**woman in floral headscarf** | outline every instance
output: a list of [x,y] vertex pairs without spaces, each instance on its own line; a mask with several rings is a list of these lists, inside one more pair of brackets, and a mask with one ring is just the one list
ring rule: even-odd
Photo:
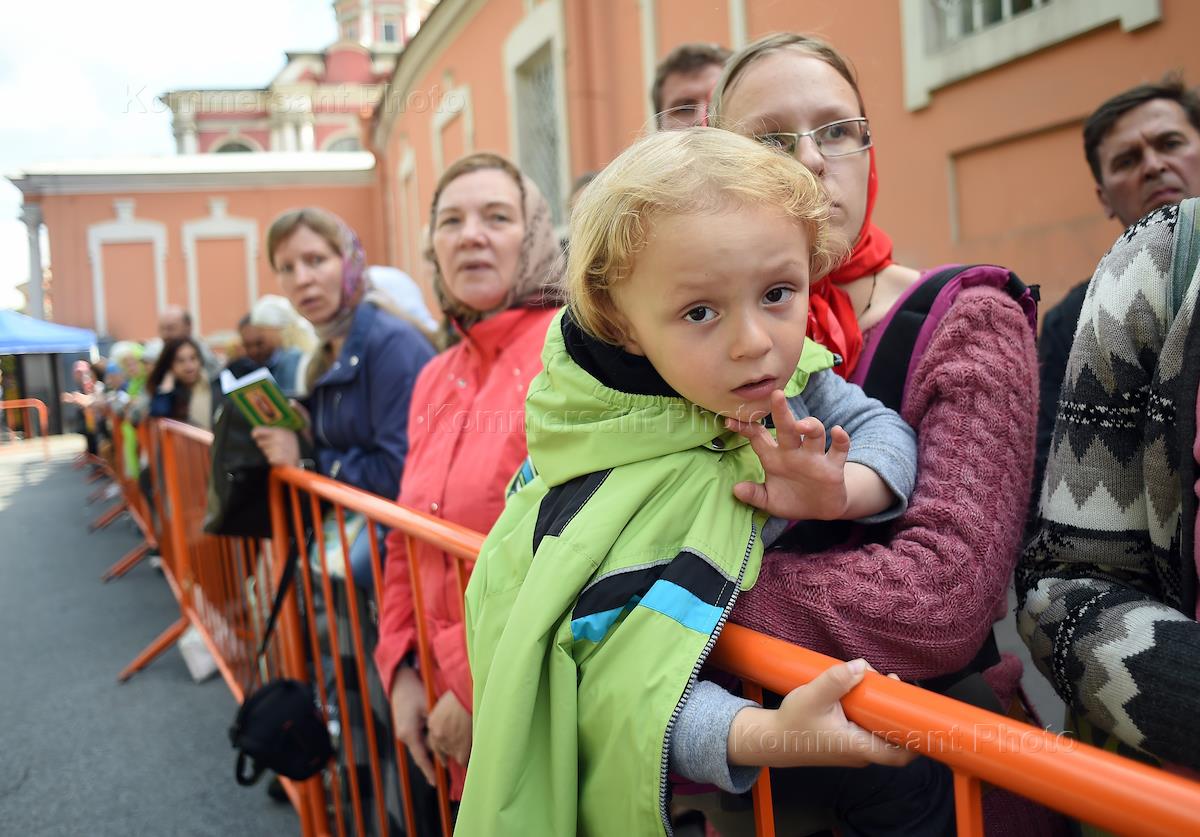
[[[365,256],[356,234],[333,214],[312,207],[287,212],[273,223],[267,235],[268,257],[292,305],[317,331],[318,345],[306,370],[307,407],[310,411],[316,470],[327,476],[389,498],[397,492],[407,450],[407,424],[409,400],[417,374],[434,353],[428,338],[414,325],[394,312],[389,299],[372,288],[364,276]],[[272,464],[300,465],[301,458],[297,434],[272,428],[257,428],[255,438]]]
[[[411,464],[402,482],[399,503],[482,532],[489,530],[503,509],[505,488],[525,458],[524,400],[530,382],[541,369],[540,356],[548,326],[561,300],[559,250],[548,205],[534,183],[505,158],[481,152],[459,159],[442,176],[435,191],[429,223],[434,286],[453,346],[429,363],[416,383],[410,420]],[[433,549],[424,549],[417,557],[432,654],[431,665],[438,699],[428,715],[421,680],[414,667],[416,623],[403,537],[389,537],[380,640],[375,659],[382,681],[389,686],[395,735],[405,743],[416,765],[433,781],[433,755],[450,761],[453,797],[459,797],[471,741],[471,681],[466,654],[461,592],[453,559]]]
[[[365,258],[361,244],[352,230],[333,214],[312,207],[287,212],[273,223],[267,234],[267,255],[292,306],[315,327],[319,343],[305,370],[314,469],[327,476],[388,498],[395,497],[407,456],[409,403],[418,374],[435,353],[423,331],[394,311],[389,298],[375,290],[364,276]],[[355,592],[363,644],[368,654],[374,645],[374,627],[367,616],[375,596],[345,579],[351,569],[366,565],[365,586],[371,589],[370,561],[355,561],[360,553],[369,554],[369,540],[363,528],[349,534],[352,544],[348,561],[342,560],[340,570],[327,561],[334,597],[325,603],[328,620],[334,621],[347,692],[358,690],[347,598]],[[376,732],[377,756],[385,771],[388,824],[384,828],[375,823],[374,790],[370,781],[358,782],[362,811],[371,833],[402,833],[392,762],[394,751],[387,730],[386,701],[381,684],[371,677],[368,682]],[[252,433],[271,465],[302,465],[301,439],[291,430],[258,427]],[[358,694],[350,694],[338,713],[343,739],[353,735],[354,756],[365,776],[367,742]],[[323,666],[327,681],[333,679],[328,663]],[[336,536],[331,547],[341,556]]]

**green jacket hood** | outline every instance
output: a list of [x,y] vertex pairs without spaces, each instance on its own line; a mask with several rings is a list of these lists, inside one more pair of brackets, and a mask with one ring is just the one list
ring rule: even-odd
[[[551,323],[542,355],[543,371],[532,381],[526,403],[526,420],[529,455],[537,472],[549,486],[559,485],[577,477],[702,446],[715,450],[729,450],[748,443],[744,437],[724,427],[724,418],[680,397],[632,394],[604,385],[575,361],[567,349],[563,334],[563,318],[570,315],[565,308]],[[811,374],[834,366],[835,356],[816,342],[806,339],[798,366],[784,390],[788,398],[801,393]]]

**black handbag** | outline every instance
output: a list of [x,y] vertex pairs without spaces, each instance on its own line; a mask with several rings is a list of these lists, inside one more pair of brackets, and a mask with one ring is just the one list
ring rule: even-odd
[[[267,683],[247,698],[239,709],[229,732],[231,743],[238,753],[235,765],[235,780],[242,786],[252,786],[267,769],[293,780],[305,780],[321,771],[334,755],[334,747],[324,719],[317,705],[311,684],[292,679],[281,678]],[[261,662],[276,624],[280,608],[290,586],[300,551],[295,549],[288,557],[257,656],[257,662]]]
[[270,466],[251,436],[253,426],[240,410],[227,401],[219,410],[215,419],[206,512],[203,527],[208,534],[242,537],[266,538],[271,536],[271,523],[268,503]]

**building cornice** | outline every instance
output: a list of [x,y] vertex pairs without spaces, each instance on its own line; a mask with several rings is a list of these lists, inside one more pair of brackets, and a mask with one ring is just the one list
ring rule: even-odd
[[378,149],[386,148],[392,125],[398,114],[391,112],[388,103],[394,101],[405,102],[412,86],[427,70],[429,65],[438,58],[450,40],[484,7],[486,0],[441,0],[433,9],[398,57],[391,78],[384,87],[380,107],[376,108],[377,121],[373,133],[374,146]]
[[369,186],[375,182],[375,159],[369,151],[332,153],[322,152],[300,153],[200,154],[169,157],[69,162],[33,166],[6,176],[25,196],[33,198],[56,195],[198,191],[206,189],[238,190],[277,187],[326,187]]

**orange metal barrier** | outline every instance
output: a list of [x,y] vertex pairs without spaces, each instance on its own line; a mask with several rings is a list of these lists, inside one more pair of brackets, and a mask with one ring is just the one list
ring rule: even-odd
[[26,411],[23,426],[27,435],[31,423],[29,419],[30,414],[36,413],[38,420],[37,427],[39,428],[42,441],[44,459],[48,462],[50,457],[49,444],[49,430],[48,411],[45,403],[37,399],[18,399],[14,400],[0,401],[0,411],[6,415],[10,411]]
[[[120,495],[116,504],[111,507],[89,524],[89,531],[96,531],[106,527],[124,514],[129,514],[143,536],[143,540],[100,576],[106,582],[122,576],[153,550],[157,548],[158,542],[152,526],[150,502],[141,489],[137,476],[127,474],[125,468],[127,440],[123,429],[128,423],[126,419],[105,408],[103,412],[111,427],[115,468],[97,457],[84,454],[82,463],[77,462],[77,466],[93,461],[99,464],[102,474],[110,478],[120,489]],[[143,451],[148,449],[147,428],[138,428],[139,448]],[[102,486],[89,498],[89,502],[101,498],[106,492],[108,486]]]
[[[361,800],[366,796],[374,800],[376,823],[387,820],[387,793],[379,751],[390,732],[390,714],[383,729],[375,729],[367,675],[374,676],[371,653],[362,631],[363,618],[357,596],[343,596],[349,612],[339,623],[350,628],[351,637],[339,637],[330,603],[334,599],[322,526],[314,527],[314,538],[320,573],[314,573],[309,561],[300,561],[299,589],[306,602],[313,601],[315,584],[319,584],[326,604],[330,646],[352,647],[354,664],[348,669],[339,653],[326,654],[317,639],[322,632],[312,608],[306,608],[307,634],[311,643],[312,676],[321,706],[348,706],[347,685],[353,676],[357,676],[367,753],[356,753],[353,737],[343,732],[349,764],[362,763],[364,754],[369,767],[370,788],[363,788],[355,771],[330,770],[330,783],[334,804],[331,811],[324,801],[323,786],[314,779],[308,782],[316,833],[346,834],[347,821],[353,819],[356,834],[365,834]],[[276,468],[272,474],[271,501],[274,542],[304,542],[304,529],[299,510],[308,509],[312,520],[320,520],[323,506],[326,518],[334,519],[343,556],[351,550],[345,522],[349,513],[361,514],[371,523],[404,533],[409,554],[414,554],[414,540],[425,542],[455,559],[460,587],[466,589],[464,562],[473,562],[484,539],[479,533],[406,508],[379,497],[309,472],[293,468]],[[400,801],[409,834],[419,834],[406,753],[397,738],[389,740],[400,782]],[[418,656],[429,710],[436,701],[429,631],[422,608],[416,609]],[[448,776],[445,764],[435,755],[438,814],[443,835],[452,833]],[[382,611],[382,551],[374,525],[366,526],[375,585],[369,600],[377,613]],[[409,568],[415,601],[423,601],[420,576],[411,562]],[[324,659],[332,660],[332,679],[325,669]],[[326,694],[326,683],[332,681],[336,695]],[[307,672],[302,670],[291,675],[305,680]]]
[[[981,780],[1005,788],[1070,816],[1118,833],[1175,835],[1200,833],[1200,784],[1079,742],[878,674],[868,673],[864,682],[842,701],[847,717],[868,730],[885,732],[889,739],[944,763],[954,770],[959,837],[983,835]],[[838,662],[833,659],[735,625],[727,625],[709,661],[748,682],[784,694]],[[761,787],[769,797],[768,771],[764,771],[756,789],[756,811],[770,800],[760,800]],[[758,834],[767,837],[775,832],[760,825]]]
[[[235,697],[241,700],[254,684],[279,675],[312,682],[327,720],[332,710],[342,722],[353,707],[362,715],[361,737],[342,726],[343,758],[306,782],[285,782],[305,835],[381,833],[378,825],[387,821],[389,793],[397,792],[410,835],[415,834],[414,801],[403,745],[389,735],[388,723],[376,724],[371,704],[371,648],[363,629],[381,609],[382,548],[373,525],[366,528],[376,589],[368,596],[338,595],[320,520],[332,518],[343,556],[351,550],[346,521],[352,513],[404,534],[410,556],[419,540],[454,558],[464,587],[467,567],[476,558],[484,536],[315,474],[290,467],[274,469],[269,497],[273,536],[270,544],[204,535],[201,530],[211,434],[171,421],[153,422],[149,447],[160,446],[163,457],[155,496],[167,530],[159,532],[167,578],[180,603],[182,617],[121,675],[129,676],[176,640],[189,623],[197,626]],[[1200,833],[1200,784],[909,685],[872,674],[843,701],[846,713],[854,722],[948,765],[954,772],[959,835],[983,835],[981,784],[985,782],[1018,793],[1068,815],[1122,833],[1153,834]],[[709,662],[743,680],[747,695],[760,701],[763,688],[784,694],[838,661],[734,625],[726,626]],[[253,655],[283,567],[279,557],[292,547],[301,550],[296,584],[287,598],[265,670],[253,670]],[[430,639],[422,609],[417,607],[418,656],[430,708],[435,700]],[[764,771],[754,793],[757,834],[774,835],[768,771]],[[437,792],[443,834],[452,832],[446,767],[439,762]],[[419,575],[409,563],[415,602],[423,602]],[[395,758],[397,777],[387,775],[381,753]],[[324,620],[315,604],[324,600]]]
[[[168,627],[117,676],[122,683],[128,680],[177,642],[190,625],[195,628],[231,693],[239,703],[260,684],[297,668],[283,665],[285,657],[301,653],[299,626],[284,613],[261,664],[255,659],[283,567],[269,541],[212,536],[203,531],[213,434],[174,420],[146,420],[138,431],[148,458],[154,510],[147,518],[153,522],[149,533],[161,550],[163,574],[180,608],[180,618]],[[296,784],[283,778],[283,787],[301,814],[302,823],[307,820]]]

